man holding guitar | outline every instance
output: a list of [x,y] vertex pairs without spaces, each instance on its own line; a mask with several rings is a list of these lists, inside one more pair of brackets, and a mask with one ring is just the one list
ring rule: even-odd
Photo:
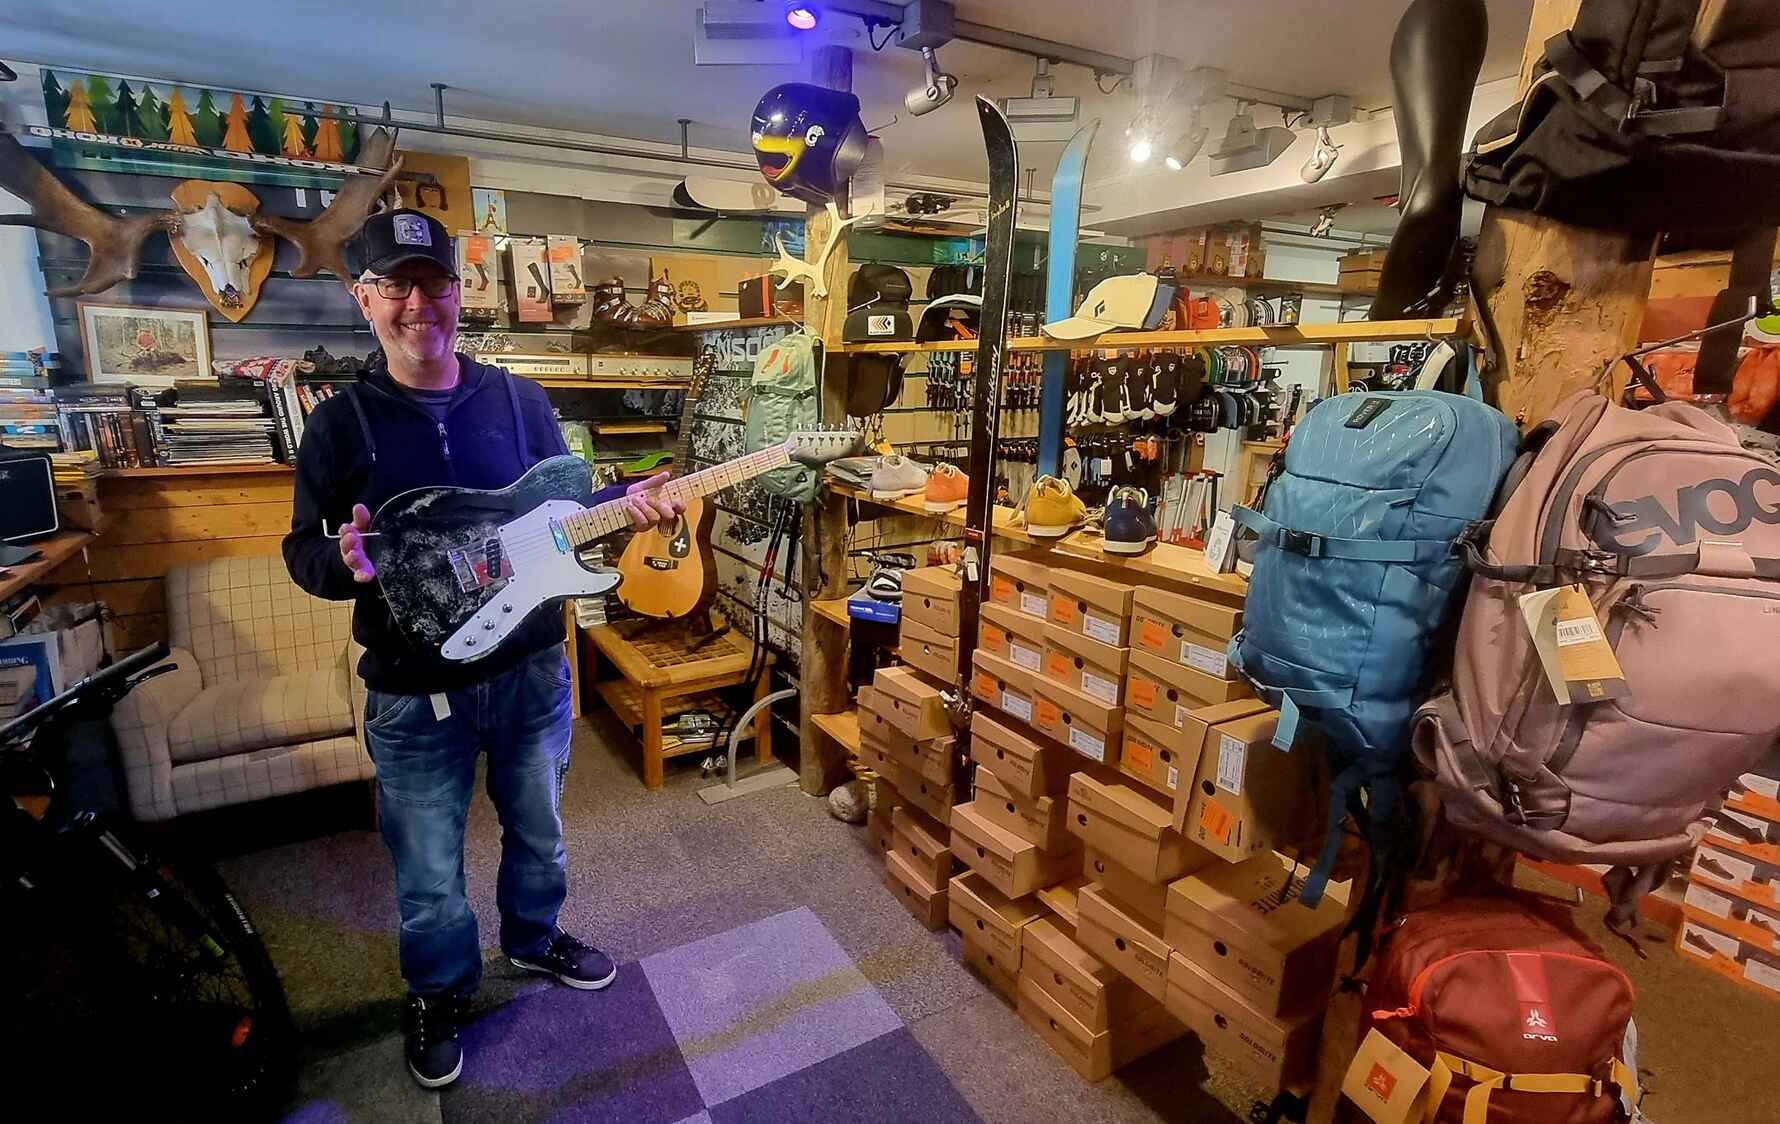
[[[487,787],[503,828],[498,884],[501,947],[513,965],[588,991],[606,987],[617,975],[611,959],[561,930],[556,923],[568,891],[559,801],[571,745],[570,691],[560,611],[535,613],[503,640],[498,650],[472,662],[451,661],[398,626],[377,580],[371,513],[402,492],[437,486],[492,490],[509,487],[538,462],[568,453],[546,396],[538,385],[453,352],[460,300],[453,241],[439,222],[418,211],[400,210],[370,217],[360,236],[361,272],[354,295],[383,348],[353,387],[321,404],[308,420],[298,456],[292,527],[282,546],[296,584],[320,598],[356,600],[352,632],[365,649],[357,670],[366,683],[365,730],[380,789],[380,827],[393,858],[400,919],[400,966],[409,990],[404,1022],[407,1066],[419,1084],[433,1089],[455,1081],[463,1065],[456,1024],[482,970],[478,925],[465,899],[464,834],[479,754],[488,753]],[[683,504],[660,493],[667,472],[638,483],[597,492],[592,502],[619,500],[636,530],[679,517]],[[498,551],[475,562],[485,583],[506,573]],[[345,523],[336,543],[324,528]]]

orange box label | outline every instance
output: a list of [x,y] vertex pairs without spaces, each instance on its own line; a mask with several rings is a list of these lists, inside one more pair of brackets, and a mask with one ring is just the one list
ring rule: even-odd
[[1016,595],[1013,583],[1009,579],[997,576],[992,578],[990,593],[992,601],[1010,604],[1014,604]]
[[1138,642],[1140,647],[1159,654],[1166,654],[1171,630],[1159,623],[1146,618],[1141,621]]
[[1073,599],[1054,596],[1049,600],[1049,618],[1051,622],[1064,627],[1074,627],[1077,618],[1076,603]]
[[1056,725],[1061,722],[1061,711],[1059,706],[1047,699],[1040,698],[1036,704],[1037,719],[1040,726]]
[[993,676],[987,673],[978,671],[974,677],[973,690],[976,695],[988,701],[999,702],[1000,698],[1000,688],[999,681]]
[[984,624],[982,636],[983,646],[991,648],[1005,647],[1007,640],[1007,635],[1004,630],[994,625]]
[[1221,842],[1227,844],[1236,819],[1231,813],[1215,800],[1206,800],[1200,818],[1200,825],[1207,833]]
[[1146,678],[1134,676],[1130,679],[1128,689],[1132,705],[1143,708],[1153,708],[1157,705],[1159,685],[1155,682]]
[[1125,758],[1127,762],[1133,769],[1144,772],[1148,772],[1153,768],[1154,756],[1154,751],[1152,747],[1141,741],[1128,735],[1125,744]]
[[1046,675],[1059,681],[1067,679],[1072,668],[1071,660],[1061,654],[1051,653],[1048,657],[1046,665]]

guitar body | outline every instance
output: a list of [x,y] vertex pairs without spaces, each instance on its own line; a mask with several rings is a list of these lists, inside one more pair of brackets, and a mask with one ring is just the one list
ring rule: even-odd
[[494,491],[429,486],[389,498],[376,512],[366,544],[392,615],[415,643],[437,650],[446,659],[464,663],[488,656],[523,623],[555,608],[563,599],[607,593],[621,581],[617,570],[583,564],[556,521],[584,510],[592,501],[591,474],[586,462],[565,454],[542,461],[507,488]]
[[686,616],[709,604],[716,594],[715,558],[710,539],[716,506],[704,499],[688,500],[683,516],[675,523],[636,533],[616,566],[622,579],[618,596],[634,613],[654,618],[673,618]]

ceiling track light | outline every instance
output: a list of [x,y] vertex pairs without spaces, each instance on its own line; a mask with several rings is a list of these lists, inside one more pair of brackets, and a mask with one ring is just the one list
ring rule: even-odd
[[786,23],[797,31],[810,31],[815,29],[819,21],[820,12],[818,4],[813,0],[786,0],[784,7]]
[[921,52],[924,62],[924,83],[909,90],[904,97],[905,108],[913,115],[920,116],[939,108],[951,100],[959,81],[955,76],[941,70],[934,47],[922,47]]

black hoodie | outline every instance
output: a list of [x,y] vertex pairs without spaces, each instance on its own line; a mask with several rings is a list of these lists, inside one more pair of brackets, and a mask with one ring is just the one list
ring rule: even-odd
[[[459,355],[462,385],[442,424],[398,387],[377,355],[349,393],[337,394],[320,404],[306,421],[298,456],[291,531],[283,541],[283,555],[295,583],[317,597],[354,601],[353,635],[366,649],[357,670],[371,689],[421,695],[455,689],[494,677],[537,652],[563,643],[565,636],[559,615],[546,613],[514,635],[498,654],[468,664],[451,663],[411,644],[392,619],[377,584],[356,582],[340,555],[338,541],[323,536],[323,520],[330,530],[350,521],[353,504],[361,503],[374,513],[388,498],[412,488],[446,485],[495,490],[507,486],[537,461],[568,452],[544,390],[534,382]],[[618,485],[595,495],[596,502],[615,498],[624,488]]]

